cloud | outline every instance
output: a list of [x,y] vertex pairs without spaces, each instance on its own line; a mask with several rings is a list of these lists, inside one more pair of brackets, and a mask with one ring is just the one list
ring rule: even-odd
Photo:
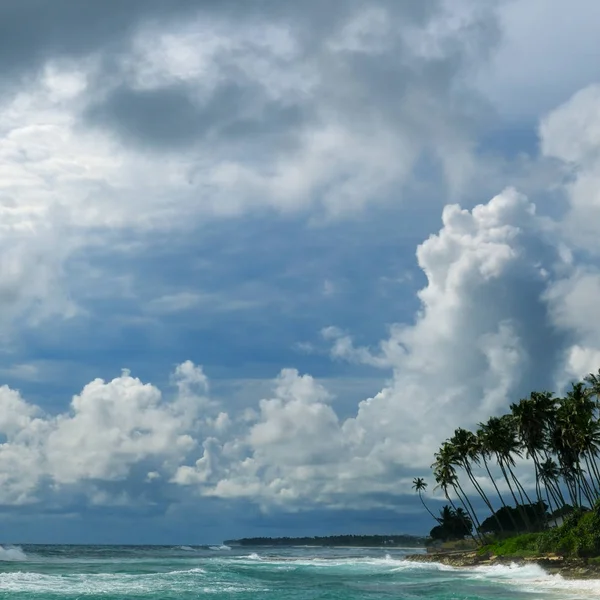
[[472,170],[472,132],[486,109],[464,82],[464,75],[487,56],[498,36],[494,12],[487,3],[392,2],[323,4],[266,2],[258,7],[232,0],[222,3],[183,1],[167,6],[160,1],[107,2],[83,12],[75,0],[42,7],[36,1],[6,2],[0,9],[2,41],[11,51],[0,52],[5,82],[0,91],[0,209],[4,223],[0,238],[4,256],[2,297],[10,314],[30,314],[33,319],[86,313],[70,292],[69,261],[89,248],[127,237],[131,230],[169,233],[193,228],[206,219],[238,217],[264,210],[336,217],[400,198],[420,158],[427,154],[440,163],[450,186],[457,191]]
[[[201,369],[188,361],[176,367],[173,377],[178,392],[171,400],[165,400],[158,388],[133,377],[125,370],[120,377],[107,382],[97,379],[88,384],[72,400],[69,411],[56,415],[45,414],[40,408],[25,401],[18,392],[4,386],[0,391],[0,434],[6,439],[0,447],[0,471],[3,483],[1,497],[1,504],[17,504],[36,501],[52,490],[56,493],[80,484],[93,492],[92,503],[105,496],[110,490],[97,488],[100,482],[117,482],[135,478],[141,466],[144,472],[138,474],[151,481],[160,477],[161,472],[172,470],[197,446],[197,438],[207,431],[224,431],[228,417],[204,396],[208,383]],[[118,490],[118,494],[128,494],[126,487]]]
[[0,54],[3,71],[17,80],[32,71],[37,72],[49,58],[75,58],[84,57],[102,50],[110,52],[132,33],[141,22],[148,19],[180,15],[193,9],[198,3],[194,1],[180,1],[170,5],[166,12],[164,2],[153,0],[148,1],[134,0],[125,4],[112,0],[81,10],[81,5],[75,0],[65,0],[57,4],[41,4],[35,0],[6,0],[0,8],[1,37]]
[[595,338],[584,323],[594,311],[587,299],[599,296],[585,287],[597,283],[573,284],[581,277],[557,235],[557,225],[536,213],[534,204],[511,188],[469,211],[454,205],[444,207],[441,230],[420,245],[416,255],[428,282],[419,292],[421,307],[412,325],[395,324],[377,349],[355,347],[350,336],[331,326],[322,333],[333,342],[332,357],[392,370],[392,377],[378,394],[359,403],[355,414],[342,420],[332,411],[326,394],[309,378],[291,370],[282,372],[274,398],[262,401],[254,424],[221,447],[214,442],[210,449],[211,471],[194,479],[186,466],[187,484],[201,484],[202,494],[253,499],[265,506],[284,505],[297,510],[303,502],[358,507],[378,507],[392,502],[395,495],[409,492],[411,475],[427,473],[435,449],[457,426],[474,427],[479,422],[507,410],[510,403],[536,388],[552,388],[591,367],[596,356],[573,343]]
[[600,176],[600,85],[596,84],[587,87],[574,94],[570,99],[547,115],[540,124],[541,149],[543,154],[561,161],[565,174],[565,189],[567,204],[567,212],[563,222],[563,226],[571,244],[596,253],[600,252],[600,245],[595,225],[600,218],[600,197],[598,191]]
[[[498,18],[502,32],[502,38],[492,57],[487,68],[479,71],[474,79],[480,89],[512,123],[538,119],[540,115],[560,104],[576,90],[582,88],[597,79],[597,69],[594,57],[599,49],[594,24],[600,17],[600,6],[593,0],[571,0],[567,3],[558,1],[549,4],[543,0],[518,0],[497,3]],[[565,11],[569,11],[570,18],[565,21]]]
[[[408,493],[411,474],[427,473],[435,449],[458,425],[472,427],[489,416],[506,411],[509,404],[536,387],[552,387],[556,379],[566,374],[564,359],[573,339],[557,328],[552,313],[551,289],[568,284],[575,271],[554,235],[556,225],[537,215],[533,203],[511,188],[469,211],[452,204],[443,210],[443,227],[418,247],[417,257],[428,283],[419,293],[421,308],[412,325],[394,325],[376,350],[355,347],[350,337],[332,326],[323,335],[333,342],[332,357],[392,370],[392,378],[378,394],[359,403],[355,414],[341,421],[330,407],[327,395],[312,379],[292,371],[282,371],[273,399],[261,401],[254,424],[220,447],[214,442],[198,466],[196,479],[190,467],[183,467],[186,485],[201,484],[202,493],[216,496],[251,498],[266,506],[281,505],[298,508],[302,502],[359,507],[381,506],[385,496],[392,503],[395,494]],[[204,467],[210,457],[210,472]]]
[[[114,259],[130,244],[171,246],[202,223],[207,231],[215,219],[241,219],[225,240],[242,237],[252,215],[297,215],[330,221],[378,206],[407,203],[406,188],[443,175],[443,192],[432,203],[463,193],[471,199],[480,193],[468,183],[483,178],[475,145],[477,128],[492,114],[487,102],[469,82],[500,39],[494,2],[344,2],[175,2],[104,2],[84,12],[76,1],[45,6],[25,0],[0,6],[0,62],[7,74],[0,90],[0,301],[6,329],[54,316],[86,315],[85,298],[71,297],[74,262],[96,246]],[[89,505],[114,506],[168,503],[183,495],[247,501],[293,511],[320,504],[332,507],[392,507],[408,490],[412,475],[427,472],[434,449],[457,425],[472,426],[537,387],[553,388],[593,368],[600,356],[595,312],[600,290],[597,225],[599,156],[598,86],[588,87],[545,117],[540,126],[542,161],[559,167],[566,220],[547,218],[544,205],[510,188],[481,204],[446,205],[439,230],[417,246],[416,259],[424,281],[413,317],[393,324],[382,341],[362,347],[356,330],[333,321],[321,332],[335,361],[382,370],[389,378],[378,392],[354,405],[330,393],[322,382],[294,368],[283,368],[271,388],[238,411],[212,397],[207,374],[190,360],[176,366],[165,391],[125,372],[114,380],[92,379],[63,409],[48,413],[14,389],[0,387],[0,504],[54,503],[64,505],[81,495]],[[218,285],[218,293],[191,287],[155,290],[148,276],[144,323],[180,312],[224,312],[272,305],[251,281],[235,299]],[[344,280],[334,273],[321,273],[313,292],[333,306],[346,291]],[[129,273],[113,291],[105,279],[103,297],[125,293],[132,304],[138,300]],[[93,279],[93,270],[79,266],[77,290]],[[13,368],[14,376],[36,377],[24,359]],[[314,343],[297,347],[317,354]]]
[[[353,508],[392,507],[397,497],[407,493],[412,475],[427,473],[434,449],[458,426],[472,427],[489,416],[505,411],[509,404],[536,387],[549,388],[590,367],[599,355],[595,336],[585,322],[596,305],[588,299],[598,293],[596,276],[575,265],[557,232],[556,224],[536,214],[535,206],[524,196],[511,188],[469,211],[455,204],[444,207],[441,229],[417,247],[417,260],[428,281],[419,293],[421,305],[412,324],[396,324],[375,349],[357,348],[350,337],[334,327],[324,330],[324,337],[333,342],[332,356],[389,370],[391,378],[377,394],[364,400],[344,419],[334,410],[334,398],[317,380],[294,369],[284,369],[274,381],[272,394],[243,411],[226,411],[209,394],[209,382],[202,369],[188,361],[176,366],[171,382],[176,392],[166,400],[158,388],[132,377],[127,371],[113,381],[93,380],[72,400],[69,412],[51,416],[23,400],[19,393],[5,387],[0,429],[7,442],[0,447],[0,471],[3,475],[3,503],[12,505],[38,501],[44,495],[79,489],[91,503],[140,502],[151,485],[163,490],[190,489],[200,496],[254,501],[264,509],[302,510],[319,505]],[[13,476],[15,463],[21,476]]]

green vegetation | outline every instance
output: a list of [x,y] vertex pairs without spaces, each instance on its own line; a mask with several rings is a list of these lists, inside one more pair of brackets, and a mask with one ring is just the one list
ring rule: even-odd
[[598,502],[592,510],[577,510],[570,515],[562,526],[535,533],[530,533],[516,536],[481,547],[481,552],[489,552],[498,556],[532,556],[549,553],[554,553],[566,556],[589,557],[600,557],[600,502]]
[[433,528],[430,533],[430,537],[434,540],[448,541],[461,539],[472,534],[473,524],[470,518],[462,508],[455,509],[449,506],[445,506],[440,512],[440,517],[436,518],[438,525]]
[[413,548],[423,547],[426,540],[422,537],[407,535],[338,535],[334,536],[300,537],[296,538],[287,537],[275,538],[266,537],[244,538],[237,540],[226,540],[224,543],[228,545],[239,546],[339,546],[362,547],[370,547],[391,546]]
[[541,554],[538,548],[539,538],[542,534],[540,533],[530,533],[514,536],[498,542],[484,546],[480,548],[480,553],[489,553],[496,556],[525,557]]
[[[435,540],[461,539],[469,535],[485,550],[497,555],[525,556],[543,553],[558,553],[569,556],[591,557],[600,555],[600,469],[597,461],[600,454],[600,370],[573,385],[564,397],[556,397],[550,392],[532,392],[530,396],[510,406],[510,413],[490,418],[473,432],[460,428],[438,450],[432,467],[437,489],[442,491],[448,503],[437,517],[428,509],[423,498],[427,485],[423,478],[415,478],[413,485],[427,511],[437,522],[429,535]],[[489,512],[485,520],[476,510],[470,493],[475,493]],[[528,486],[522,472],[523,465],[532,469],[534,485]]]

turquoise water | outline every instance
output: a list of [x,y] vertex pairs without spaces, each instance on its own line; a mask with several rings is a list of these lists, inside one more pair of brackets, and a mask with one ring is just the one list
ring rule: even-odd
[[0,598],[49,600],[62,599],[154,599],[158,600],[199,598],[253,600],[261,599],[314,600],[362,600],[385,599],[478,600],[577,599],[600,598],[600,585],[596,582],[569,582],[555,576],[549,576],[536,566],[520,567],[504,566],[457,570],[439,565],[409,562],[404,558],[408,551],[376,549],[290,548],[230,549],[226,547],[40,546],[0,547]]

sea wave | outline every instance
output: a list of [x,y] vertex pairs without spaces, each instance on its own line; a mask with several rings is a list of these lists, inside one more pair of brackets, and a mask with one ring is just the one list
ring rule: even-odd
[[524,565],[513,563],[508,564],[486,565],[475,566],[472,571],[479,577],[498,579],[519,580],[546,580],[551,576],[541,567],[535,563]]
[[23,561],[27,560],[27,556],[23,550],[20,546],[0,546],[0,561]]
[[410,562],[401,557],[394,557],[388,554],[383,557],[360,556],[348,557],[299,557],[263,555],[253,552],[251,554],[226,559],[228,563],[233,562],[261,562],[264,566],[271,565],[279,567],[284,566],[289,567],[336,568],[357,569],[364,568],[371,569],[375,568],[396,571],[412,569],[449,570],[453,568],[435,563]]
[[217,546],[209,546],[210,551],[211,550],[218,551],[230,551],[231,549],[231,547],[224,544]]
[[516,563],[457,568],[437,563],[411,563],[411,568],[418,568],[418,565],[434,565],[441,570],[449,570],[462,573],[465,578],[483,580],[518,588],[520,591],[538,594],[544,592],[560,592],[562,597],[566,595],[570,598],[585,598],[600,597],[600,580],[594,579],[585,580],[565,579],[560,574],[549,574],[540,566],[536,564],[520,564]]
[[199,573],[203,574],[206,573],[206,570],[202,568],[198,567],[189,569],[181,570],[176,570],[165,573],[165,575],[182,575],[194,573]]
[[117,574],[113,573],[56,575],[20,571],[0,573],[0,588],[4,592],[39,594],[57,593],[62,596],[99,595],[131,595],[164,593],[176,591],[181,593],[202,591],[206,593],[260,591],[247,583],[237,585],[233,582],[208,580],[206,572],[203,568],[193,568],[188,570],[148,574]]
[[588,580],[564,579],[561,575],[548,573],[541,567],[535,564],[527,565],[510,564],[505,565],[480,566],[475,568],[476,576],[517,587],[521,591],[537,593],[544,591],[560,592],[562,597],[566,595],[571,598],[595,598],[600,597],[600,580]]

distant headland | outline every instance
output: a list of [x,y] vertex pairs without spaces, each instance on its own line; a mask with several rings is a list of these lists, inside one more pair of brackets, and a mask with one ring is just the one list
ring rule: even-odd
[[425,547],[426,537],[402,534],[400,535],[347,535],[300,537],[260,537],[225,540],[224,544],[231,546],[325,546],[350,547],[393,547],[416,548]]

